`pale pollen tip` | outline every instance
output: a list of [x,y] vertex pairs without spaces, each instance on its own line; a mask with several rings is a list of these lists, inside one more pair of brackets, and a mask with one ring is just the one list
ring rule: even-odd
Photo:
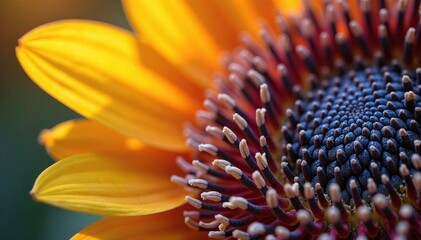
[[272,208],[272,209],[277,207],[278,205],[278,195],[275,189],[269,189],[266,193],[266,201],[269,207]]
[[239,179],[241,179],[243,173],[242,172],[239,168],[231,166],[226,166],[225,170],[226,172],[227,173],[232,176],[238,180]]
[[188,217],[186,217],[184,221],[187,226],[194,230],[198,231],[200,229],[199,224]]
[[203,172],[207,172],[209,169],[208,165],[207,165],[203,163],[198,160],[193,160],[192,163],[192,165],[196,167],[199,170]]
[[189,172],[192,168],[190,164],[182,157],[181,158],[180,156],[176,158],[176,163],[178,167],[186,172]]
[[262,170],[268,167],[268,164],[266,159],[266,155],[265,153],[261,154],[262,153],[258,152],[255,155],[256,161],[259,169]]
[[380,209],[385,209],[387,207],[388,203],[387,198],[382,194],[376,194],[373,198],[373,202],[377,208],[378,207]]
[[260,146],[262,147],[267,145],[267,141],[265,136],[260,136],[259,140],[260,142]]
[[419,193],[420,191],[421,193],[421,173],[417,172],[415,173],[414,173],[412,178],[414,185]]
[[407,91],[409,92],[405,92],[404,95],[405,100],[410,101],[415,100],[416,98],[416,94],[412,91]]
[[186,201],[191,205],[196,208],[199,209],[202,207],[202,202],[200,200],[193,198],[189,196],[186,196],[185,198],[185,202]]
[[358,218],[359,218],[363,221],[368,221],[371,217],[371,213],[369,208],[363,205],[364,206],[360,206],[357,210],[357,212]]
[[231,166],[231,163],[225,160],[221,159],[216,159],[212,162],[212,166],[213,165],[219,168],[224,170],[227,166]]
[[262,223],[258,222],[254,222],[250,224],[247,229],[247,232],[251,234],[255,234],[262,235],[266,233],[266,231],[265,227]]
[[291,198],[289,199],[296,197],[296,193],[292,185],[287,183],[287,184],[284,185],[284,190],[288,198]]
[[241,116],[237,113],[234,113],[233,115],[233,119],[241,130],[243,130],[247,128],[248,126],[248,124],[246,120]]
[[404,219],[408,219],[412,217],[414,213],[414,209],[409,205],[408,204],[404,204],[399,210],[399,215],[403,217]]
[[290,231],[286,228],[281,226],[277,226],[275,229],[275,233],[277,237],[278,236],[284,239],[289,239],[290,235]]
[[216,156],[218,151],[218,148],[215,146],[211,144],[199,144],[198,146],[198,150],[202,152],[206,152],[214,156]]
[[341,197],[340,188],[338,184],[334,183],[333,182],[330,186],[329,191],[330,192],[330,196],[334,202],[339,202],[341,201]]
[[183,214],[184,217],[188,217],[194,219],[199,219],[200,217],[200,212],[196,211],[184,211]]
[[401,221],[399,222],[398,222],[395,228],[396,228],[396,231],[398,234],[395,239],[399,240],[403,240],[408,239],[408,237],[410,233],[411,226],[410,225],[407,221]]
[[260,127],[265,124],[265,115],[266,109],[262,108],[263,109],[256,109],[256,123],[258,127]]
[[226,105],[224,106],[226,106],[230,109],[234,108],[236,105],[236,104],[234,100],[231,96],[227,95],[228,94],[220,93],[222,94],[218,94],[217,98],[219,98],[217,99]]
[[408,167],[404,164],[402,164],[399,168],[399,170],[402,176],[407,176],[409,175],[409,171]]
[[266,83],[260,85],[260,98],[263,103],[267,103],[271,101],[271,97],[268,87]]
[[225,238],[225,232],[223,231],[209,231],[208,236],[210,238],[217,239],[221,239]]
[[388,181],[390,181],[388,176],[384,174],[382,176],[381,174],[381,179],[383,184],[386,184],[390,182]]
[[222,195],[222,194],[216,191],[210,191],[208,192],[202,192],[200,196],[201,196],[202,200],[209,200],[217,202],[221,201]]
[[213,126],[208,126],[210,125],[206,126],[205,131],[209,133],[211,135],[217,138],[218,139],[223,139],[224,135],[224,134],[220,128]]
[[234,132],[230,129],[227,127],[223,127],[222,131],[225,135],[225,136],[231,144],[234,144],[238,139]]
[[188,184],[186,179],[179,176],[173,175],[172,174],[170,181],[171,179],[171,182],[178,184],[182,186],[187,186]]
[[208,182],[206,180],[202,179],[189,179],[188,182],[189,185],[193,187],[197,187],[203,189],[207,189],[208,185]]
[[238,239],[241,240],[249,240],[250,238],[248,233],[237,229],[233,231],[232,235],[233,237]]
[[372,178],[369,178],[368,180],[367,187],[370,193],[375,193],[377,191],[377,187],[376,184]]
[[206,229],[214,229],[218,227],[219,223],[218,221],[214,220],[215,221],[207,222],[200,221],[199,224],[200,227]]
[[235,208],[239,208],[243,210],[246,210],[248,207],[248,202],[245,198],[241,197],[232,197],[229,199],[229,203],[231,203]]
[[304,195],[306,199],[310,199],[314,197],[314,192],[312,188],[310,183],[308,182],[307,181],[304,185]]
[[312,217],[311,216],[307,210],[302,209],[297,212],[297,218],[300,223],[300,224],[305,225],[306,225],[312,221]]
[[258,172],[257,170],[253,172],[252,177],[258,189],[261,189],[266,186],[266,185],[265,181],[259,171]]
[[264,76],[263,76],[258,72],[255,70],[252,69],[247,72],[247,76],[252,80],[255,85],[255,86],[259,86],[265,83],[266,82]]
[[229,225],[229,218],[226,217],[221,214],[218,214],[213,217],[222,224]]
[[219,110],[216,104],[211,101],[212,100],[207,99],[205,101],[204,99],[203,105],[209,110],[214,113],[220,112],[219,111]]
[[249,146],[248,148],[247,141],[244,139],[243,138],[240,142],[239,146],[239,150],[242,157],[245,158],[249,157],[250,153]]
[[338,208],[334,206],[333,206],[329,208],[328,207],[327,213],[327,217],[329,222],[331,223],[335,223],[339,222],[341,217],[340,212]]

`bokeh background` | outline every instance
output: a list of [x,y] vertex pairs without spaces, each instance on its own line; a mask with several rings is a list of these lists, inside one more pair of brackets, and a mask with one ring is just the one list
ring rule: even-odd
[[119,1],[114,0],[0,0],[0,239],[68,239],[75,233],[101,217],[68,211],[33,202],[28,193],[38,174],[53,162],[37,142],[38,133],[45,128],[50,128],[63,121],[81,117],[49,96],[38,88],[24,73],[16,59],[14,51],[18,39],[28,31],[42,24],[62,19],[86,19],[97,20],[114,24],[125,28],[129,28]]

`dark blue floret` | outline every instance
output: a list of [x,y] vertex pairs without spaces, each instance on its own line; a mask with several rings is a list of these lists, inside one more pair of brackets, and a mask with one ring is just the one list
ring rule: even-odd
[[[288,149],[287,144],[291,144],[294,150],[287,150],[288,161],[293,164],[299,159],[305,159],[311,167],[311,171],[300,173],[300,179],[310,179],[313,184],[320,183],[325,190],[329,189],[329,184],[333,182],[337,183],[345,190],[342,194],[349,204],[351,193],[348,183],[353,178],[363,199],[370,201],[370,196],[367,192],[368,179],[372,178],[376,183],[379,192],[387,193],[387,189],[381,181],[381,175],[385,174],[389,177],[391,185],[398,189],[404,183],[399,173],[399,165],[408,163],[406,157],[414,154],[415,142],[420,139],[420,125],[418,113],[415,108],[421,106],[421,99],[415,72],[406,70],[401,72],[401,67],[385,66],[381,68],[373,67],[345,73],[341,76],[323,80],[321,84],[314,84],[313,89],[300,100],[299,108],[291,114],[285,126],[291,136],[285,139],[285,149]],[[340,172],[335,172],[335,167],[339,167]]]

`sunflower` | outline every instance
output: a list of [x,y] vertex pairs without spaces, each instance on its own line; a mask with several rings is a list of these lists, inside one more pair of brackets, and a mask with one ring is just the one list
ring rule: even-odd
[[58,100],[87,118],[65,122],[41,133],[40,139],[56,162],[38,177],[30,193],[35,200],[72,210],[111,216],[82,230],[73,239],[124,239],[128,238],[155,239],[198,239],[203,237],[249,239],[367,238],[384,239],[421,238],[421,136],[421,70],[419,66],[421,41],[420,1],[304,1],[300,3],[261,1],[127,1],[122,2],[137,35],[103,23],[79,20],[69,20],[52,23],[36,28],[20,39],[17,54],[23,68],[38,85]]

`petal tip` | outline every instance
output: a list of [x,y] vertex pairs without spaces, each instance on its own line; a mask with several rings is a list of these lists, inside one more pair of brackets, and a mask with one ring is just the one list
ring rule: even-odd
[[29,194],[31,197],[33,201],[38,202],[39,202],[39,200],[36,193],[34,189],[31,189],[29,193]]
[[39,144],[45,146],[48,141],[48,139],[50,139],[51,134],[51,130],[49,129],[43,129],[39,134],[37,140]]

